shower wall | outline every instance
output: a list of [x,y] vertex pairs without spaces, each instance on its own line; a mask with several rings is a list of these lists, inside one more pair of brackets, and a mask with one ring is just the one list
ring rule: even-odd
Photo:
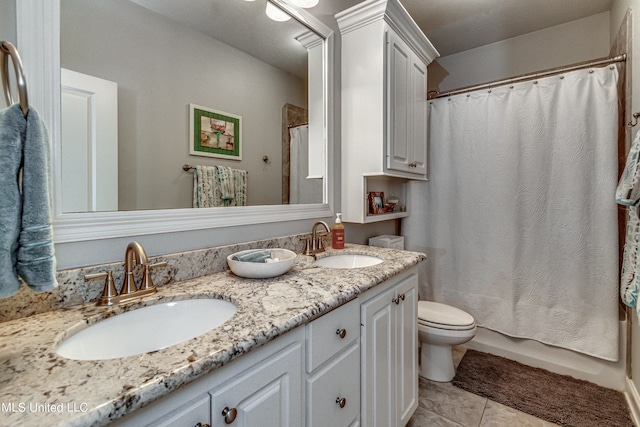
[[532,72],[590,60],[608,56],[610,48],[609,11],[596,15],[498,42],[467,51],[439,58],[428,66],[428,90],[445,91],[488,82]]

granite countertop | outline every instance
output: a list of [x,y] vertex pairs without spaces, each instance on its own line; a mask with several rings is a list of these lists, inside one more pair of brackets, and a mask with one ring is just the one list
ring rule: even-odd
[[[420,253],[348,244],[342,251],[328,250],[317,257],[329,256],[332,252],[365,254],[381,257],[385,262],[371,267],[345,270],[313,266],[313,257],[298,255],[295,265],[287,274],[271,279],[242,279],[228,271],[183,281],[159,288],[157,293],[134,302],[110,308],[98,307],[91,303],[0,323],[0,426],[33,425],[100,426],[127,414],[216,369],[256,347],[353,299],[363,292],[417,264],[426,257]],[[222,326],[198,337],[165,349],[141,355],[101,361],[81,361],[66,359],[56,354],[56,346],[69,335],[87,325],[119,313],[155,303],[191,298],[219,298],[233,302],[237,307],[237,313]]]

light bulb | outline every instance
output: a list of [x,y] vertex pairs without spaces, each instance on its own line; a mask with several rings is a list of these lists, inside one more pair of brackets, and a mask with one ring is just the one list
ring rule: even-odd
[[311,8],[315,6],[319,3],[319,0],[292,0],[292,3],[299,7],[304,8]]
[[267,1],[266,9],[266,13],[269,18],[275,21],[277,21],[281,22],[289,20],[291,17],[286,13],[279,9],[279,8],[268,2]]

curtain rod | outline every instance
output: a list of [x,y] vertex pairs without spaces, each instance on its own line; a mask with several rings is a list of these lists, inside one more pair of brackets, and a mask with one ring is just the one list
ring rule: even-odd
[[547,77],[565,72],[603,65],[607,65],[613,63],[626,61],[626,53],[612,58],[608,58],[555,68],[539,72],[522,75],[515,77],[499,80],[488,83],[466,87],[442,93],[434,90],[428,92],[428,99],[435,99],[459,94],[478,90],[491,88],[511,83],[516,83],[543,77]]

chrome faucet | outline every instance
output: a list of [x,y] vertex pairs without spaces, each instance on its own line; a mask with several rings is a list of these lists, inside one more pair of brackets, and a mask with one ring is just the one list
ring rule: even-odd
[[[328,233],[330,233],[330,229],[328,225],[323,221],[317,221],[313,226],[312,231],[312,235],[309,242],[308,239],[304,252],[305,255],[313,255],[325,251],[322,241],[322,237]],[[318,233],[318,226],[323,226],[327,232]]]
[[[152,280],[150,270],[157,267],[166,267],[167,263],[163,262],[153,264],[149,264],[145,249],[137,242],[130,242],[126,248],[124,270],[124,281],[121,289],[119,293],[115,290],[112,271],[86,275],[84,280],[86,281],[105,277],[105,283],[102,295],[97,301],[97,305],[112,305],[137,298],[157,292]],[[135,264],[143,266],[143,274],[140,288],[136,287],[133,269]]]

